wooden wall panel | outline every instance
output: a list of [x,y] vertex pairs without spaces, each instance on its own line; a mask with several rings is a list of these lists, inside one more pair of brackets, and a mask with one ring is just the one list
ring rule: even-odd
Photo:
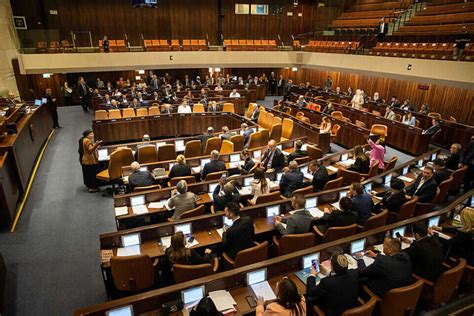
[[[449,86],[389,78],[377,76],[313,69],[301,69],[297,72],[293,72],[288,69],[281,69],[280,72],[287,78],[292,78],[295,84],[308,81],[313,85],[322,85],[329,74],[332,77],[334,89],[339,85],[344,92],[349,86],[354,89],[361,88],[371,97],[376,90],[383,98],[388,99],[392,96],[396,95],[401,102],[405,99],[409,99],[414,106],[418,109],[422,103],[427,103],[432,111],[442,114],[443,118],[447,119],[451,116],[455,117],[458,121],[474,126],[474,89],[463,89]],[[420,84],[428,86],[428,90],[422,90],[418,87]]]

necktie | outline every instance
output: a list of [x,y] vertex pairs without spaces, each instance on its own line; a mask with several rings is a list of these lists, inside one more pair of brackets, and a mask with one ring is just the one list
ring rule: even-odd
[[267,168],[267,166],[273,154],[273,152],[269,152],[269,153],[264,162],[264,167]]

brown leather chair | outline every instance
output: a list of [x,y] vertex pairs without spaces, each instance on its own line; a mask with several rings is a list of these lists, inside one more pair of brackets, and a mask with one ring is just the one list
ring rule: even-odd
[[136,111],[136,116],[139,117],[148,116],[148,109],[146,108],[138,108]]
[[378,160],[375,160],[370,168],[368,173],[366,174],[360,174],[361,178],[361,181],[363,181],[367,179],[371,178],[377,175],[378,171]]
[[175,160],[177,155],[176,153],[175,146],[174,144],[165,144],[167,145],[160,146],[158,149],[157,157],[159,162],[164,161]]
[[138,160],[139,164],[156,162],[157,160],[157,153],[156,146],[154,145],[145,145],[147,146],[142,146],[138,147]]
[[112,109],[108,111],[109,120],[110,119],[118,119],[122,118],[122,114],[120,110],[118,109]]
[[109,118],[108,115],[107,111],[103,110],[97,110],[96,112],[95,110],[95,115],[94,119],[97,120],[107,120]]
[[267,129],[260,129],[261,137],[261,146],[266,146],[268,144],[269,138],[269,130]]
[[398,157],[397,156],[393,156],[386,164],[385,162],[384,172],[390,170],[394,168],[398,159]]
[[341,177],[339,177],[335,179],[327,182],[326,183],[323,189],[323,191],[325,191],[339,188],[343,186],[343,178]]
[[374,311],[376,306],[377,300],[375,297],[371,297],[370,300],[360,306],[345,311],[341,316],[370,316],[372,315]]
[[46,53],[47,51],[47,42],[41,41],[42,42],[37,42],[37,50],[36,48],[37,53]]
[[343,117],[343,115],[341,111],[333,111],[331,114],[331,116],[338,119],[342,119]]
[[362,177],[360,173],[346,169],[341,166],[339,166],[337,176],[338,178],[341,177],[343,178],[343,185],[349,185],[354,182],[360,182]]
[[181,214],[180,219],[185,219],[194,217],[204,215],[205,207],[205,205],[203,204],[195,208],[185,212]]
[[276,142],[280,142],[282,131],[282,124],[276,124],[272,126],[271,132],[269,136],[269,140],[275,140]]
[[160,115],[160,110],[158,106],[155,106],[151,105],[153,106],[149,107],[148,111],[148,115]]
[[268,194],[264,194],[257,197],[255,204],[250,200],[248,200],[248,204],[250,205],[254,205],[266,203],[279,200],[281,199],[280,191],[276,191]]
[[389,223],[393,223],[402,221],[410,218],[414,216],[414,215],[418,200],[418,196],[414,196],[413,198],[403,204],[400,209],[397,213],[391,212],[389,214]]
[[380,137],[384,137],[384,139],[387,135],[387,129],[388,129],[386,125],[378,124],[374,124],[371,126],[371,130],[370,133],[374,135],[380,135]]
[[311,160],[316,160],[322,158],[323,156],[322,150],[315,146],[311,145],[307,145],[307,153]]
[[222,140],[222,144],[220,150],[220,154],[229,154],[234,152],[234,146],[232,142],[228,140]]
[[177,284],[185,282],[203,277],[209,276],[216,272],[218,268],[218,258],[215,258],[213,266],[209,263],[197,265],[192,265],[174,264],[172,268],[173,276],[175,283]]
[[310,118],[303,116],[304,117],[300,117],[300,120],[305,123],[311,125],[311,121]]
[[182,180],[185,180],[187,184],[196,183],[196,178],[193,176],[184,176],[182,177],[175,177],[171,179],[170,180],[170,186],[176,186],[177,183]]
[[303,196],[307,196],[305,195],[313,193],[313,187],[314,186],[310,185],[303,188],[298,189],[293,191],[291,196],[293,197],[294,196],[298,194],[302,194]]
[[260,147],[262,143],[261,142],[261,133],[259,130],[258,132],[252,133],[250,136],[249,140],[248,149],[254,149]]
[[357,228],[357,224],[352,224],[352,225],[337,227],[330,227],[324,234],[316,227],[318,226],[313,226],[313,228],[316,233],[316,237],[320,240],[320,244],[328,242],[347,237],[351,236],[355,234],[356,234]]
[[357,127],[366,128],[367,126],[364,122],[357,120],[356,119],[355,124]]
[[434,205],[433,201],[434,202],[437,198],[437,197],[440,193],[440,190],[438,186],[437,191],[437,193],[436,194],[430,202],[426,203],[422,203],[418,202],[415,209],[415,213],[414,216],[418,216],[423,215],[429,212],[433,209]]
[[[282,134],[281,141],[287,140],[291,138],[293,133],[294,125],[293,120],[292,120],[288,118],[284,118],[282,122]],[[290,109],[291,111],[291,108]]]
[[234,135],[232,136],[231,136],[230,140],[234,145],[234,150],[235,152],[239,152],[243,150],[244,144],[244,136],[242,135]]
[[113,282],[116,289],[120,291],[124,291],[133,292],[149,288],[153,286],[155,279],[155,269],[158,262],[157,258],[153,263],[149,255],[136,255],[134,256],[127,256],[121,257],[115,256],[110,259],[110,264]]
[[294,160],[298,165],[299,166],[306,163],[310,161],[310,157],[308,156],[303,157],[295,158]]
[[156,184],[154,185],[139,187],[135,187],[133,191],[136,192],[149,191],[147,190],[161,189],[161,185],[160,184]]
[[211,151],[215,150],[220,151],[221,145],[222,145],[222,141],[220,137],[212,137],[208,139],[207,139],[204,152],[204,155],[210,155]]
[[213,172],[206,175],[205,180],[208,181],[214,180],[218,180],[224,175],[228,176],[228,172],[226,171],[220,171],[218,172]]
[[235,269],[244,266],[252,264],[263,261],[267,259],[268,245],[268,241],[258,244],[253,247],[239,251],[236,256],[234,261],[224,252],[223,254],[223,258],[231,268]]
[[120,148],[111,153],[110,156],[108,168],[98,173],[95,177],[99,180],[107,182],[111,182],[112,186],[112,190],[107,193],[115,193],[115,185],[121,177],[122,173],[122,167],[131,165],[130,164],[134,161],[134,157],[131,148]]
[[459,191],[460,187],[463,182],[464,177],[467,171],[467,166],[464,166],[454,171],[451,175],[452,178],[453,176],[453,181],[451,184],[450,192],[455,193],[456,193]]
[[368,293],[371,297],[375,297],[379,303],[380,315],[389,316],[398,316],[402,315],[409,316],[413,315],[416,306],[422,290],[423,283],[420,279],[413,284],[408,286],[392,289],[386,293],[383,299],[380,298],[370,291],[367,286],[363,286],[364,291]]
[[224,103],[222,111],[224,112],[228,112],[235,113],[235,111],[234,104],[232,103]]
[[340,129],[340,125],[338,124],[334,124],[331,129],[330,136],[330,138],[331,142],[335,142],[336,139],[339,131]]
[[379,116],[383,115],[381,113],[381,112],[376,110],[372,110],[372,114]]
[[309,232],[310,233],[298,234],[290,234],[282,236],[278,241],[277,236],[273,236],[273,241],[277,248],[276,250],[277,256],[281,256],[287,254],[295,252],[312,247],[314,246],[315,237],[313,233]]
[[200,140],[191,140],[186,143],[184,153],[185,158],[190,158],[197,157],[201,156],[201,144]]
[[444,203],[445,199],[446,200],[448,193],[449,190],[453,181],[453,177],[451,175],[449,178],[442,182],[438,185],[439,192],[433,201],[433,204],[436,205]]
[[193,113],[203,113],[205,112],[204,105],[200,103],[196,103],[198,104],[194,104],[192,110]]
[[461,258],[460,258],[458,263],[455,267],[450,267],[445,264],[449,269],[444,272],[439,276],[435,282],[431,282],[416,275],[413,276],[417,279],[423,281],[423,288],[421,296],[423,300],[428,301],[431,308],[436,307],[444,303],[448,303],[453,296],[459,284],[465,268],[466,266],[466,260]]
[[386,225],[388,218],[389,213],[388,210],[384,210],[378,214],[370,216],[364,226],[360,225],[358,225],[358,230],[361,231],[368,231]]

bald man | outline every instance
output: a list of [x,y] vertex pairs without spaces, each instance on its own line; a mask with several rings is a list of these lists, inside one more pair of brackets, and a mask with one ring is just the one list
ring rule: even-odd
[[140,165],[137,161],[133,161],[131,165],[132,173],[129,177],[128,180],[130,186],[132,190],[136,187],[140,187],[149,186],[154,184],[154,179],[151,173],[147,170],[141,171],[140,169]]
[[275,170],[276,172],[280,172],[284,168],[285,164],[285,158],[281,150],[277,148],[276,141],[271,139],[268,143],[267,149],[261,159],[261,167],[267,171],[271,170]]

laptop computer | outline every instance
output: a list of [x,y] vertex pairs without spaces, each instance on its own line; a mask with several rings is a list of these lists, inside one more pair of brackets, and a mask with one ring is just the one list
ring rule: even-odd
[[36,106],[40,106],[42,104],[42,100],[40,99],[35,99],[34,104]]
[[137,234],[133,234],[125,235],[121,236],[121,242],[123,247],[126,247],[140,245],[140,233],[135,233]]
[[166,172],[164,168],[155,168],[154,170],[153,168],[153,173],[154,177],[164,177],[166,176]]
[[428,227],[439,226],[440,218],[440,216],[434,216],[436,217],[431,217],[428,221]]
[[235,162],[239,162],[240,160],[240,154],[234,154],[230,155],[230,162],[234,163]]
[[129,306],[125,306],[121,307],[111,310],[105,312],[105,315],[108,316],[133,316],[134,314],[132,305],[127,305]]
[[276,216],[280,214],[280,205],[275,205],[271,206],[268,206],[266,209],[267,217],[271,217]]
[[266,281],[267,275],[267,271],[265,267],[264,269],[262,269],[250,272],[246,274],[246,281],[248,286],[262,282]]
[[130,197],[130,204],[131,206],[144,205],[145,203],[145,195],[137,195],[139,196],[134,196]]
[[186,223],[182,224],[179,224],[174,226],[174,229],[175,233],[179,231],[180,231],[186,236],[188,236],[192,234],[192,232],[191,223]]
[[204,285],[201,285],[201,286],[190,288],[182,291],[181,294],[182,300],[185,306],[186,305],[200,301],[204,296],[205,290]]
[[319,270],[319,252],[317,252],[303,257],[302,260],[302,265],[303,269],[295,273],[296,276],[305,284],[307,283],[307,279],[311,276],[311,266],[313,261],[316,260],[315,262]]
[[361,239],[351,242],[350,250],[350,254],[353,255],[356,253],[361,252],[363,252],[365,249],[366,238],[362,238],[364,239]]

